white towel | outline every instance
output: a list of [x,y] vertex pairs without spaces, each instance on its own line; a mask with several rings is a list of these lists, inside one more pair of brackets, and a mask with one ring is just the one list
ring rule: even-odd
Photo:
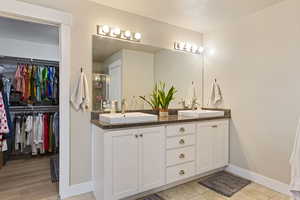
[[222,99],[223,99],[222,96],[221,90],[219,85],[216,81],[215,79],[212,84],[211,93],[210,93],[208,105],[215,105],[219,103],[221,103]]
[[290,158],[291,172],[291,181],[289,187],[290,190],[295,200],[300,200],[300,120],[299,120],[294,144],[293,151]]
[[75,109],[78,111],[80,110],[85,111],[89,109],[89,93],[88,84],[86,76],[84,72],[81,72],[81,74],[76,86],[73,91],[71,98],[71,102]]

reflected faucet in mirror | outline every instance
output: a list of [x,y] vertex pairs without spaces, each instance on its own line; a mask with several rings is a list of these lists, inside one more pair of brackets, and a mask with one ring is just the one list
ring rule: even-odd
[[125,114],[126,110],[126,100],[124,99],[122,99],[121,104],[121,113],[124,114]]
[[198,105],[200,104],[198,103],[197,102],[197,98],[193,98],[191,105],[191,109],[194,110],[196,110]]

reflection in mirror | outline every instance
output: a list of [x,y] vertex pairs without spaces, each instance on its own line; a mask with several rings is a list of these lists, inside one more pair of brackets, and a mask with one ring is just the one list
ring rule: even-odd
[[174,86],[177,91],[175,98],[171,103],[169,108],[191,108],[193,98],[197,100],[198,105],[201,105],[202,77],[202,56],[198,55],[185,53],[173,50],[169,50],[141,44],[105,38],[98,36],[93,36],[93,111],[111,111],[111,109],[120,111],[122,99],[126,99],[126,110],[140,110],[151,109],[151,107],[139,97],[149,98],[155,84],[160,81],[165,82],[168,87]]

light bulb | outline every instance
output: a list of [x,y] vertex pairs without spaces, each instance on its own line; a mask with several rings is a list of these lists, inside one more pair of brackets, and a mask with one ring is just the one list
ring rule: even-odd
[[203,47],[199,47],[198,50],[199,53],[203,53],[204,52],[204,48]]
[[209,52],[210,55],[214,55],[215,53],[215,49],[210,49]]
[[127,31],[125,31],[124,35],[126,38],[130,38],[131,37],[131,33],[128,29]]
[[115,35],[120,35],[121,31],[119,28],[114,28],[113,33]]
[[186,49],[189,53],[191,50],[192,45],[190,43],[186,43],[185,49]]
[[182,50],[184,49],[185,45],[185,43],[184,42],[180,42],[179,45],[179,49]]
[[102,27],[102,31],[104,34],[108,34],[110,30],[109,26],[107,25],[103,25]]
[[141,38],[141,33],[137,32],[136,32],[134,36],[134,37],[136,40],[140,40]]
[[195,53],[196,53],[198,49],[197,45],[192,45],[192,52]]

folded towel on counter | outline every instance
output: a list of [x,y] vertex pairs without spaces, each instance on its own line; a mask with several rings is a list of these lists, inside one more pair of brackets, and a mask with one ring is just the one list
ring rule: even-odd
[[84,72],[81,72],[80,77],[75,87],[71,96],[71,102],[74,107],[77,111],[81,110],[84,111],[88,110],[90,106],[89,103],[90,103],[89,98],[89,91],[88,84],[86,76]]
[[212,84],[211,92],[210,93],[208,105],[215,105],[221,103],[223,99],[220,87],[216,80],[217,79],[215,79]]
[[290,158],[291,172],[291,181],[289,187],[290,190],[295,200],[300,200],[300,120],[299,120],[295,138],[294,143],[293,150]]

